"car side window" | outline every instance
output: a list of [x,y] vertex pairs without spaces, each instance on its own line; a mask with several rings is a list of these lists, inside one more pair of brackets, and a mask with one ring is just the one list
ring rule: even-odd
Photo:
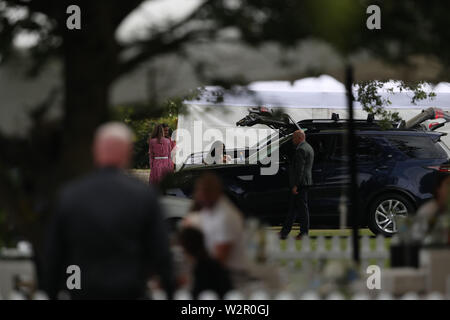
[[336,135],[334,146],[331,156],[332,160],[339,161],[347,161],[348,157],[347,153],[345,149],[345,145],[344,136],[339,134],[340,135]]
[[371,162],[376,159],[380,157],[381,153],[381,149],[373,138],[368,136],[358,136],[357,139],[357,150],[356,154],[357,156],[357,160],[363,162]]
[[329,157],[330,152],[332,143],[332,136],[330,135],[321,134],[321,135],[317,134],[315,135],[307,136],[307,142],[310,144],[314,151],[314,162],[317,162],[315,163],[326,161]]
[[[370,162],[380,157],[381,153],[381,149],[373,138],[369,136],[357,135],[356,139],[357,141],[357,146],[356,153],[357,161],[362,162]],[[332,159],[336,161],[348,161],[348,151],[345,150],[345,143],[343,134],[336,137],[334,148],[332,154]]]

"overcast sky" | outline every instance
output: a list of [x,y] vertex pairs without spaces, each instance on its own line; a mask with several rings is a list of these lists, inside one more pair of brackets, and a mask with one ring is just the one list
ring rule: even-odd
[[[161,26],[170,22],[178,20],[189,14],[199,6],[205,0],[149,0],[144,2],[125,19],[119,27],[117,31],[117,38],[121,41],[128,41],[140,38],[145,37],[147,30],[153,27]],[[22,48],[30,47],[35,44],[37,39],[36,35],[23,32],[15,40],[15,45]],[[27,13],[25,10],[14,10],[9,11],[9,19],[18,19]],[[83,8],[81,8],[81,21],[83,24]]]
[[120,26],[117,32],[117,36],[119,40],[129,40],[135,37],[145,36],[145,33],[149,28],[162,25],[169,22],[178,20],[189,14],[199,6],[204,0],[150,0],[142,3],[139,8],[138,8],[127,17]]

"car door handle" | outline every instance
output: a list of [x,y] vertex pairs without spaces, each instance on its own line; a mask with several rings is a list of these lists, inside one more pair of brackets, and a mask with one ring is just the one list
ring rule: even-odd
[[320,173],[322,172],[322,169],[317,169],[313,170],[313,172]]
[[388,166],[380,166],[375,169],[377,170],[384,170],[388,169]]

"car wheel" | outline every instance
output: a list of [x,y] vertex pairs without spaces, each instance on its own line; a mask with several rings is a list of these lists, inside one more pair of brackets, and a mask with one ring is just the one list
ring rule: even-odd
[[368,225],[371,231],[376,234],[382,234],[386,236],[391,236],[397,232],[398,228],[396,219],[399,217],[406,217],[414,212],[414,207],[410,200],[401,195],[393,193],[388,193],[376,198],[373,202],[370,208]]

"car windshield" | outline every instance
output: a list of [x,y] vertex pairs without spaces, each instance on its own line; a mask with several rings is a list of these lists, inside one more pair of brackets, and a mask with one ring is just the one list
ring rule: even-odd
[[279,135],[279,134],[278,130],[272,130],[273,132],[262,139],[255,144],[250,147],[249,149],[253,149],[255,150],[264,146],[268,144],[267,143],[275,138],[276,139],[278,139]]
[[[263,150],[263,148],[267,148],[268,145],[273,141],[279,140],[286,141],[282,138],[291,137],[292,135],[292,133],[291,133],[287,135],[283,135],[281,139],[280,138],[280,134],[278,130],[277,131],[273,130],[274,132],[266,137],[257,142],[257,143],[248,149],[253,150]],[[307,132],[308,129],[305,128],[301,129],[305,132]]]
[[[184,162],[183,167],[188,166],[198,166],[215,165],[230,164],[245,163],[245,149],[226,149],[224,158],[222,163],[208,163],[207,159],[211,157],[210,156],[211,150],[207,151],[203,151],[191,154]],[[211,161],[212,157],[209,161]]]
[[191,154],[184,162],[184,165],[192,165],[199,164],[199,165],[203,163],[203,159],[206,157],[207,151],[201,151],[203,152],[199,152]]
[[250,151],[250,154],[247,160],[247,162],[253,164],[253,163],[264,162],[264,161],[267,157],[271,157],[274,152],[278,152],[279,148],[287,141],[291,139],[292,135],[292,132],[291,134],[284,136],[280,138],[276,136],[272,135],[272,140],[267,139],[266,143],[258,149],[253,149],[258,151],[251,153]]
[[[252,146],[241,149],[228,149],[224,152],[229,156],[225,164],[248,163],[257,163],[258,159],[261,160],[272,154],[276,150],[278,150],[279,146],[287,140],[291,138],[292,133],[285,135],[280,138],[279,130],[271,130],[272,132]],[[202,151],[191,154],[184,162],[183,166],[202,165],[207,165],[204,160],[210,151],[206,150],[207,151]],[[246,148],[249,152],[244,152]],[[308,129],[302,129],[306,132]],[[272,142],[277,141],[277,144]]]
[[[292,134],[287,135],[280,138],[277,132],[272,133],[274,134],[269,135],[261,140],[256,144],[249,148],[248,149],[248,154],[246,155],[246,149],[229,149],[225,150],[227,157],[227,161],[223,164],[255,163],[256,163],[260,160],[270,157],[273,152],[279,148],[281,144],[285,141],[291,138]],[[184,162],[184,166],[189,166],[208,165],[205,161],[210,151],[202,151],[191,154]]]

